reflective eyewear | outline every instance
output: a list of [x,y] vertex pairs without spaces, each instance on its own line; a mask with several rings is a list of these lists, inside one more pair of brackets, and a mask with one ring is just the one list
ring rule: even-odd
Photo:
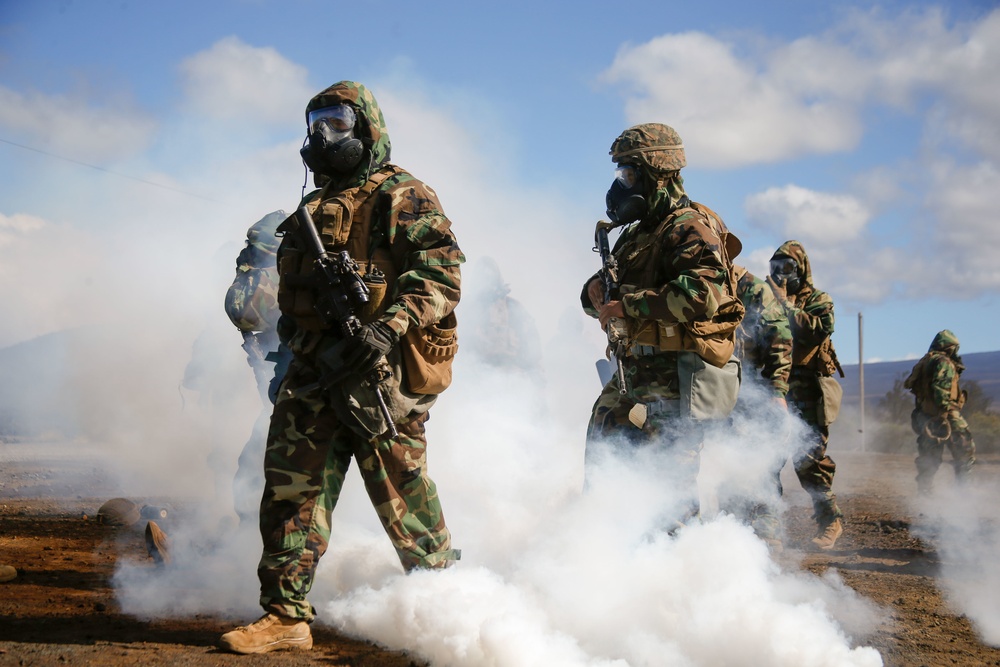
[[321,121],[327,121],[336,132],[350,132],[354,127],[357,119],[354,109],[345,103],[337,105],[314,110],[308,113],[308,128],[310,133],[315,131],[318,123]]
[[631,189],[639,182],[640,172],[638,167],[631,165],[620,165],[615,172],[615,179],[626,189]]

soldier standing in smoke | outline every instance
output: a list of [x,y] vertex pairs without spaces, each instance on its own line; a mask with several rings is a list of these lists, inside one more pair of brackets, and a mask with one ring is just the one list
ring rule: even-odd
[[[222,635],[220,647],[238,653],[259,653],[283,649],[311,649],[310,623],[316,612],[306,599],[331,536],[331,517],[352,459],[356,459],[366,490],[405,570],[446,567],[461,556],[452,546],[436,488],[427,471],[425,423],[438,394],[451,382],[451,361],[457,348],[454,309],[460,297],[460,265],[465,260],[434,190],[389,161],[390,143],[383,116],[371,92],[361,84],[342,80],[314,96],[306,106],[307,140],[300,152],[319,189],[305,196],[300,210],[279,226],[279,335],[294,355],[278,391],[265,452],[265,486],[260,508],[260,526],[264,547],[258,570],[264,614],[258,621]],[[332,266],[317,259],[313,240],[321,245],[326,260],[337,258],[354,295],[365,282],[366,309],[334,324],[318,306],[349,293],[333,294]],[[316,240],[302,228],[315,223]],[[387,365],[390,372],[371,379]]]
[[507,370],[516,370],[537,378],[541,372],[540,337],[534,320],[521,303],[510,296],[510,287],[504,282],[498,265],[492,257],[483,257],[469,268],[467,282],[474,288],[470,299],[462,308],[470,308],[467,322],[470,333],[467,337],[468,350],[487,364]]
[[[785,411],[791,368],[792,336],[788,318],[767,283],[739,265],[734,265],[733,270],[737,285],[737,293],[746,311],[737,331],[737,354],[742,364],[742,389],[749,383],[764,386],[778,410]],[[720,492],[720,507],[733,513],[751,525],[757,535],[776,550],[781,548],[779,512],[775,502],[782,494],[780,473],[785,457],[781,456],[772,462],[768,480],[741,480]],[[753,409],[743,397],[745,392],[741,391],[741,400],[737,402],[736,413],[745,414]],[[771,447],[764,447],[762,451],[748,451],[745,456],[752,457],[762,455],[770,457],[774,452]],[[748,483],[755,488],[751,497],[735,491]],[[765,446],[773,443],[758,443]]]
[[799,242],[791,240],[781,245],[771,257],[768,282],[788,318],[792,335],[792,363],[787,398],[804,422],[809,426],[810,436],[803,449],[795,454],[793,462],[797,476],[804,490],[810,495],[818,528],[812,543],[822,549],[831,549],[843,532],[842,517],[832,486],[837,464],[827,454],[830,426],[837,417],[843,392],[833,374],[836,370],[844,377],[831,341],[834,328],[834,303],[828,294],[815,288],[807,254]]
[[234,505],[241,524],[257,524],[260,499],[263,488],[263,462],[268,426],[278,386],[290,362],[291,353],[280,341],[276,331],[280,313],[277,300],[278,290],[278,274],[276,260],[278,240],[275,234],[277,227],[288,216],[284,211],[278,210],[268,214],[248,229],[246,245],[237,257],[236,275],[225,296],[225,310],[230,319],[243,336],[243,348],[254,374],[264,407],[254,425],[252,433],[238,458],[238,469],[233,481]]
[[967,393],[959,389],[959,379],[965,367],[958,353],[959,341],[951,331],[944,330],[937,333],[925,355],[917,363],[903,385],[915,395],[915,407],[911,414],[911,426],[917,435],[916,480],[919,494],[928,495],[932,490],[934,477],[942,462],[943,450],[946,445],[951,453],[956,482],[963,483],[967,481],[975,463],[975,444],[967,423],[961,413]]
[[640,448],[650,447],[662,454],[681,504],[679,523],[699,516],[697,479],[705,422],[727,417],[735,404],[739,389],[739,361],[733,356],[735,332],[744,312],[732,274],[732,258],[739,253],[739,241],[712,210],[687,198],[680,173],[686,162],[682,141],[673,127],[652,123],[630,127],[614,141],[610,153],[618,171],[606,198],[608,216],[614,225],[624,227],[612,251],[619,267],[618,289],[606,302],[600,273],[588,279],[580,296],[585,312],[599,319],[604,330],[623,321],[627,335],[623,353],[624,384],[617,374],[605,387],[594,405],[588,431],[588,463],[592,462],[595,442],[611,439]]

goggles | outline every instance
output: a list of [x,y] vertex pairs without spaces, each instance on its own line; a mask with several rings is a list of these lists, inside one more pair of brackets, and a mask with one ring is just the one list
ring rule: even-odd
[[782,257],[780,258],[775,258],[770,260],[770,271],[771,275],[790,276],[797,275],[798,269],[798,264],[794,259],[786,257]]
[[616,168],[615,173],[615,179],[621,184],[623,188],[630,190],[639,182],[640,176],[640,172],[638,167],[631,165],[621,165]]
[[333,130],[338,133],[347,133],[353,130],[357,119],[354,109],[350,106],[346,104],[338,104],[338,105],[317,109],[309,112],[307,117],[308,129],[310,133],[314,132],[321,121],[327,121]]

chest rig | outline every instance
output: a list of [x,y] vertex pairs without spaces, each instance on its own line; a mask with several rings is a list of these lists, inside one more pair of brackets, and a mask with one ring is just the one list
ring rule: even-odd
[[[370,302],[357,314],[363,324],[372,321],[388,307],[398,273],[389,250],[380,241],[382,230],[374,230],[374,225],[387,214],[389,205],[379,193],[379,189],[386,180],[403,171],[398,166],[386,165],[361,186],[332,193],[325,186],[314,199],[306,205],[315,223],[323,246],[331,253],[345,250],[359,266],[359,271],[370,292]],[[317,283],[314,274],[314,259],[298,240],[295,234],[286,232],[290,227],[285,221],[277,230],[285,233],[278,254],[279,285],[278,304],[282,314],[293,317],[299,327],[308,331],[320,331],[323,327],[315,309]]]

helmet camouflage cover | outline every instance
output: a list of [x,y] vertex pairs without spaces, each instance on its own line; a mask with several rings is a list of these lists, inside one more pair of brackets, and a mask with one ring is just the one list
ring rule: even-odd
[[683,144],[677,132],[671,127],[658,123],[648,123],[634,126],[621,133],[613,142],[610,153],[614,162],[619,164],[637,162],[645,165],[655,172],[677,171],[687,165]]

